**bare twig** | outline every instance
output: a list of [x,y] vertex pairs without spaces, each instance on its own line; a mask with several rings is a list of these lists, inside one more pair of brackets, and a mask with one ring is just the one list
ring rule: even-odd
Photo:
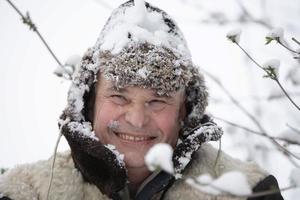
[[[277,99],[286,98],[286,95],[284,94],[276,94],[272,95],[271,94],[268,98],[267,96],[267,100],[273,100]],[[289,96],[297,97],[300,96],[300,92],[293,92],[295,93],[289,92]]]
[[299,134],[300,134],[300,130],[295,128],[288,124],[286,126],[288,127],[295,132]]
[[296,39],[293,37],[292,36],[292,40],[299,45],[300,45],[300,42]]
[[52,163],[51,168],[51,173],[49,181],[49,183],[46,196],[46,200],[50,199],[49,198],[50,193],[52,184],[53,176],[54,172],[54,168],[56,156],[57,151],[60,140],[62,136],[62,134],[60,130],[59,136],[58,136],[54,150]]
[[[261,132],[262,133],[267,136],[270,137],[267,133],[267,132],[253,115],[244,108],[223,85],[218,78],[217,78],[211,74],[206,71],[202,69],[202,71],[216,83],[219,85],[219,86],[226,94],[234,104],[235,105],[247,116],[251,119],[254,124],[258,127]],[[300,160],[300,157],[299,157],[291,152],[276,141],[275,139],[271,138],[270,139],[274,144],[276,146],[284,152],[287,153]],[[256,62],[252,57],[248,54],[253,60],[255,62]],[[245,53],[247,53],[246,50]]]
[[[232,126],[242,129],[246,131],[254,134],[257,135],[265,137],[269,139],[279,140],[287,143],[295,145],[299,145],[300,147],[300,143],[297,141],[284,138],[280,137],[276,137],[270,136],[268,134],[257,131],[254,130],[249,128],[227,120],[214,116],[212,117],[214,118]],[[300,157],[299,158],[300,160]]]
[[264,132],[264,129],[254,116],[245,108],[241,105],[237,99],[226,89],[219,79],[208,72],[202,69],[202,71],[216,83],[225,93],[228,96],[235,106],[237,106],[243,113],[247,115],[256,126],[263,132]]
[[295,107],[300,111],[300,107],[292,100],[290,96],[287,92],[283,87],[279,80],[276,78],[275,81],[279,86],[286,96]]
[[295,160],[294,161],[292,157],[288,156],[287,157],[292,164],[297,168],[300,168],[300,166]]
[[[260,197],[274,194],[282,192],[293,189],[297,188],[297,186],[295,185],[291,185],[287,187],[275,189],[265,190],[266,191],[255,192],[251,194],[247,195],[240,195],[234,194],[230,192],[212,184],[203,183],[198,180],[195,178],[191,178],[194,182],[200,186],[208,186],[224,194],[219,194],[222,196],[227,195],[231,197],[248,198],[246,199]],[[192,184],[189,185],[193,186]]]
[[217,156],[215,161],[214,166],[213,168],[216,176],[219,176],[219,170],[217,168],[218,162],[220,158],[222,150],[222,143],[220,138],[219,142],[219,146]]
[[[35,25],[30,17],[29,12],[26,13],[26,16],[22,14],[22,13],[10,0],[6,0],[11,6],[21,17],[22,22],[30,27],[29,28],[29,29],[36,33],[44,45],[55,60],[62,69],[67,74],[66,70],[57,57],[51,49],[47,42],[46,42],[44,38],[38,30],[37,26]],[[67,79],[71,79],[72,78],[68,76]]]
[[289,51],[293,53],[300,54],[300,53],[292,49],[279,40],[276,41],[283,47]]
[[268,21],[264,19],[257,19],[254,17],[253,16],[243,4],[242,2],[237,0],[238,1],[236,1],[240,8],[242,12],[242,15],[240,17],[240,22],[251,22],[262,25],[264,27],[268,29],[271,29],[272,27]]

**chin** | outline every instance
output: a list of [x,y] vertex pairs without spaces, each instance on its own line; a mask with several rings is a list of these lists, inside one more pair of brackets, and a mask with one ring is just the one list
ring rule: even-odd
[[140,154],[132,153],[126,153],[124,156],[124,161],[127,168],[141,168],[145,167],[145,163],[144,158],[146,154],[142,154],[138,153]]

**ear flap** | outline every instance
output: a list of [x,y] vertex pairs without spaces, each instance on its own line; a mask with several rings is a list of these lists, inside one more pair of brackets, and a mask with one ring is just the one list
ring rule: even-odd
[[111,198],[118,196],[118,192],[125,188],[127,180],[127,173],[125,168],[125,164],[121,162],[113,152],[107,148],[99,141],[94,140],[90,138],[86,137],[79,132],[70,130],[67,124],[62,127],[61,131],[67,140],[71,149],[73,159],[76,167],[81,173],[86,181],[90,183],[94,184],[106,195]]

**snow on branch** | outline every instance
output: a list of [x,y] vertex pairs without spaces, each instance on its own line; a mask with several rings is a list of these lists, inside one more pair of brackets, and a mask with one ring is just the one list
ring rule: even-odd
[[[233,40],[230,40],[239,47],[252,62],[266,73],[264,76],[264,77],[269,78],[275,81],[280,88],[291,103],[295,106],[298,111],[300,111],[300,108],[289,95],[285,89],[282,85],[278,78],[278,76],[275,72],[274,67],[275,65],[270,66],[266,67],[265,67],[260,64],[244,49],[240,44]],[[279,36],[279,34],[275,35],[278,36]],[[274,65],[274,62],[273,63]]]
[[241,31],[241,29],[234,29],[230,31],[229,31],[226,36],[228,39],[234,43],[237,42],[235,43],[239,43],[240,39]]
[[[289,51],[295,54],[296,54],[295,59],[299,59],[298,58],[300,54],[300,51],[291,49],[288,45],[285,44],[284,39],[284,30],[281,28],[274,28],[267,34],[265,38],[266,38],[266,45],[272,42],[272,41],[276,41],[283,47]],[[300,43],[294,38],[291,39],[295,42],[296,42],[296,44],[300,45]]]
[[163,143],[159,143],[150,148],[145,157],[145,162],[147,166],[150,171],[160,170],[161,169],[165,171],[170,174],[173,174],[174,172],[174,168],[172,160],[173,153],[173,149],[172,148],[169,144]]
[[64,77],[65,79],[70,80],[72,77],[73,72],[74,74],[75,68],[71,66],[66,64],[64,65],[62,65],[60,61],[50,47],[42,35],[39,31],[37,27],[31,18],[29,12],[26,12],[26,16],[20,11],[12,1],[8,0],[6,0],[9,4],[21,17],[22,22],[26,25],[29,26],[29,29],[36,33],[48,51],[57,63],[59,66],[54,72],[54,74],[60,77]]
[[205,193],[213,195],[245,198],[251,198],[260,197],[273,194],[292,189],[298,188],[300,183],[299,181],[300,171],[299,170],[295,171],[291,175],[295,177],[290,181],[294,183],[287,187],[279,189],[273,189],[257,192],[252,193],[251,187],[247,180],[246,176],[242,173],[238,171],[232,171],[225,173],[218,178],[214,179],[208,174],[203,174],[196,178],[190,178],[186,179],[186,183]]
[[278,42],[283,40],[284,32],[283,28],[277,27],[279,28],[275,28],[270,31],[266,36],[266,44],[268,44],[274,40]]
[[232,171],[226,173],[215,179],[214,179],[208,174],[201,175],[198,177],[193,179],[191,178],[187,179],[186,182],[187,183],[192,186],[203,192],[214,195],[227,194],[238,195],[250,195],[251,193],[251,188],[247,180],[246,176],[242,173],[238,171]]

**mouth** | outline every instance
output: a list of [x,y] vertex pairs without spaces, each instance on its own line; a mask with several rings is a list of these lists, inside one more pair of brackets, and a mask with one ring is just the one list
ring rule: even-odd
[[113,131],[114,134],[119,138],[124,141],[129,142],[149,142],[153,141],[156,137],[146,136],[138,136],[125,133],[122,133]]

